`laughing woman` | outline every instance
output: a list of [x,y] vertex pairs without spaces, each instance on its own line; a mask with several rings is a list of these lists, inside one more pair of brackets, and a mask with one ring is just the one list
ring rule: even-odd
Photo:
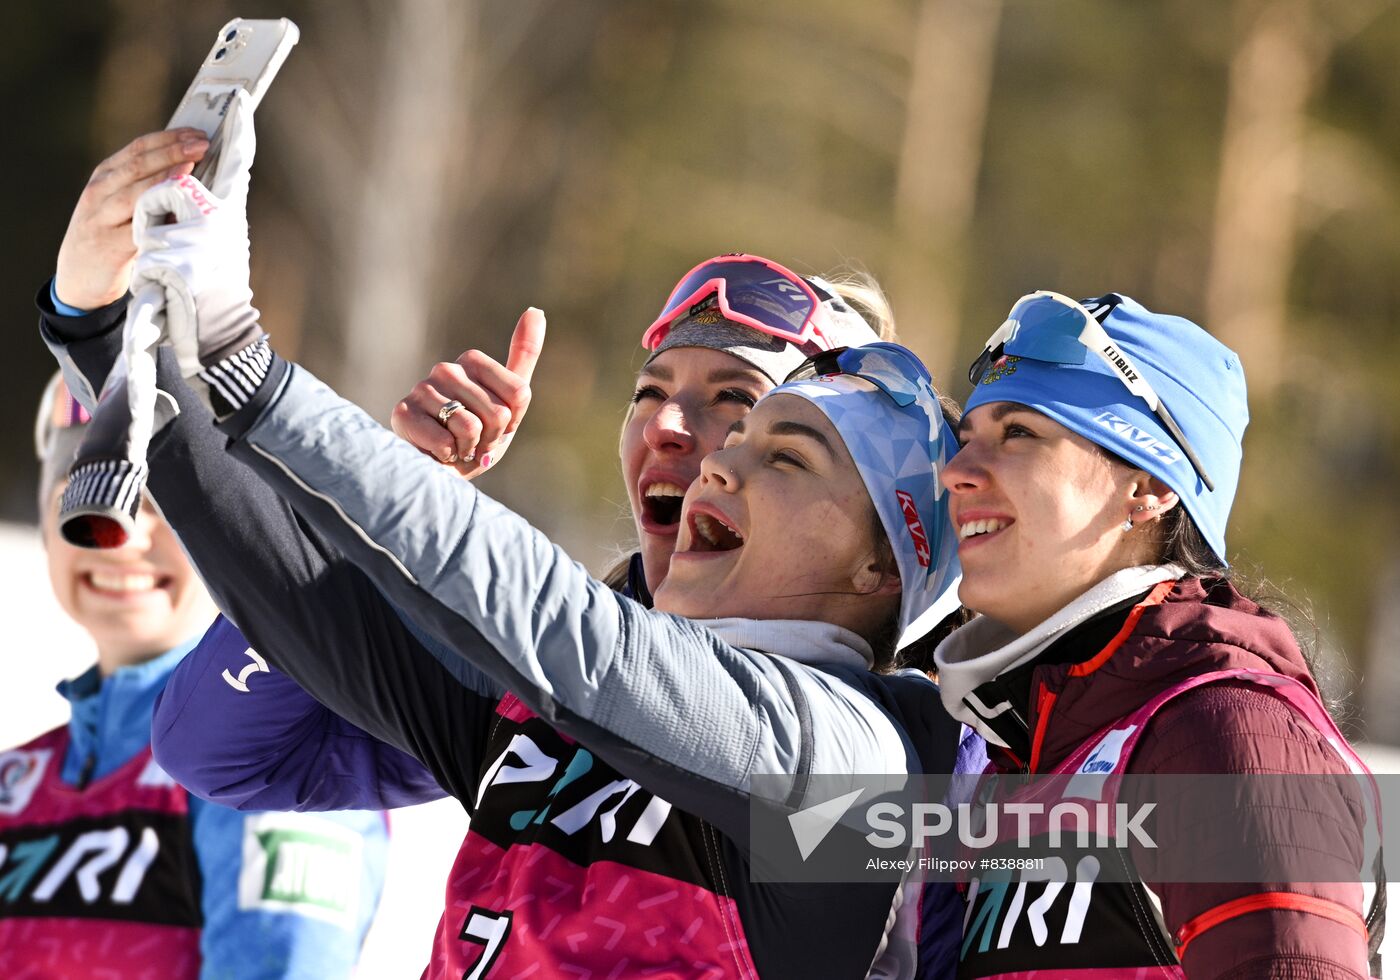
[[[291,672],[318,648],[340,656],[336,691],[306,685],[373,733],[427,762],[436,778],[473,812],[471,833],[452,876],[430,976],[509,975],[542,964],[619,973],[863,976],[878,956],[889,975],[909,975],[912,932],[889,940],[895,911],[908,911],[894,886],[769,886],[752,880],[747,847],[748,781],[753,773],[907,773],[920,767],[904,705],[928,700],[929,685],[912,678],[883,678],[870,668],[887,658],[899,629],[935,603],[949,601],[954,571],[937,531],[942,528],[935,468],[944,461],[952,434],[918,361],[899,348],[877,348],[824,366],[834,376],[769,394],[742,423],[737,409],[724,447],[692,473],[646,472],[635,489],[644,496],[666,482],[691,484],[677,522],[675,560],[657,591],[658,614],[590,578],[519,518],[385,432],[302,371],[270,355],[254,329],[244,280],[225,270],[203,287],[241,298],[233,319],[198,324],[207,363],[201,375],[233,452],[302,511],[315,554],[307,562],[349,554],[364,572],[334,559],[287,597],[284,585],[241,566],[233,540],[224,556],[209,544],[222,528],[259,525],[217,484],[202,489],[221,502],[204,513],[171,507],[171,523],[200,542],[191,548],[220,602],[238,605],[251,616],[265,603],[286,635],[270,639]],[[204,292],[170,280],[169,258],[207,269],[210,241],[229,226],[191,215],[170,229],[184,242],[142,257],[141,271],[207,311]],[[404,650],[402,617],[374,587],[428,634],[443,662],[399,655]],[[678,374],[642,393],[647,410],[672,412]],[[911,537],[896,491],[915,502],[926,539]],[[679,290],[673,300],[684,315],[713,296]],[[213,243],[213,254],[237,254],[237,242]],[[218,357],[254,340],[252,356]],[[942,717],[950,757],[957,727]],[[265,678],[250,673],[247,688],[256,697]]]
[[[1238,357],[1189,320],[1157,314],[1116,293],[1082,305],[1055,293],[1035,293],[1019,301],[971,370],[975,388],[960,427],[962,447],[943,473],[964,571],[960,597],[982,616],[951,634],[935,651],[945,706],[987,736],[995,770],[1038,773],[1221,774],[1348,773],[1360,766],[1322,707],[1313,678],[1290,628],[1231,584],[1224,535],[1239,476],[1247,414],[1244,377]],[[1195,884],[1169,880],[1092,886],[1087,903],[1044,892],[1038,932],[1001,905],[997,883],[973,884],[959,977],[1361,978],[1367,976],[1367,935],[1380,939],[1375,917],[1363,919],[1360,884]],[[1306,838],[1357,868],[1346,834],[1326,814],[1348,813],[1349,800],[1318,798],[1288,815],[1248,798],[1214,820],[1193,812],[1190,830],[1166,812],[1157,840],[1202,869],[1225,865],[1245,840],[1286,850]]]
[[[430,976],[510,975],[538,964],[618,975],[658,970],[675,975],[863,977],[881,954],[901,953],[886,932],[900,902],[895,885],[766,885],[753,880],[749,842],[750,779],[760,773],[907,773],[920,765],[887,680],[870,672],[879,646],[941,597],[950,584],[908,530],[900,498],[921,501],[919,522],[934,527],[934,475],[946,446],[940,407],[918,362],[900,347],[853,348],[821,367],[826,378],[774,388],[706,460],[685,498],[672,565],[649,611],[594,580],[523,520],[407,447],[301,369],[273,358],[250,401],[225,416],[231,449],[362,567],[385,594],[461,661],[459,678],[477,697],[459,729],[433,716],[410,720],[421,738],[449,738],[463,747],[456,785],[470,787],[474,810],[469,841],[451,875],[458,886],[443,929],[458,942],[440,942]],[[364,682],[364,696],[423,704],[391,661]],[[911,975],[911,960],[878,963],[890,975]],[[892,444],[918,449],[889,464]]]

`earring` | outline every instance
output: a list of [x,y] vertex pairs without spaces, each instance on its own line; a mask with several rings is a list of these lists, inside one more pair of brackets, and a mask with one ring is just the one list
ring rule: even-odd
[[1134,524],[1130,516],[1124,522],[1122,526],[1122,530],[1124,533],[1128,533],[1132,531],[1134,527]]

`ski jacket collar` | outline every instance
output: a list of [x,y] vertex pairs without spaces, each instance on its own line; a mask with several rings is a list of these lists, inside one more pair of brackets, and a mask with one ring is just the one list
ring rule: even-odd
[[806,621],[724,618],[698,621],[732,646],[759,651],[813,665],[839,664],[869,670],[873,664],[873,651],[868,643],[852,631],[830,623]]
[[653,607],[653,598],[647,585],[641,552],[635,552],[629,559],[627,580],[622,589],[621,594],[638,602],[649,609]]
[[[1040,649],[1041,660],[1024,660],[984,685],[1020,692],[1009,699],[1025,718],[1016,725],[1002,724],[1013,712],[1009,708],[992,721],[1004,732],[1015,729],[1022,745],[1006,752],[1007,739],[991,737],[993,761],[1003,768],[1013,765],[1036,772],[1050,771],[1083,741],[1122,719],[1155,695],[1197,675],[1228,670],[1245,670],[1289,676],[1317,695],[1317,687],[1288,623],[1240,594],[1228,580],[1162,579],[1137,596],[1131,595],[1116,604],[1093,603],[1102,612],[1077,620],[1077,625],[1058,631],[1058,639]],[[976,728],[985,734],[994,726],[979,718]],[[1019,685],[1002,683],[1024,673]]]
[[170,674],[198,640],[193,640],[143,663],[122,667],[104,678],[96,665],[77,677],[60,682],[56,689],[70,704],[72,716],[69,726],[70,741],[64,764],[64,779],[71,783],[100,778],[126,762],[150,742],[150,723],[154,702]]
[[988,617],[980,616],[949,635],[934,651],[944,707],[955,717],[978,730],[995,745],[1006,745],[985,719],[1007,707],[981,704],[975,692],[979,686],[1036,659],[1044,650],[1082,624],[1130,598],[1140,595],[1160,582],[1178,579],[1184,572],[1174,564],[1125,568],[1109,576],[1023,635]]

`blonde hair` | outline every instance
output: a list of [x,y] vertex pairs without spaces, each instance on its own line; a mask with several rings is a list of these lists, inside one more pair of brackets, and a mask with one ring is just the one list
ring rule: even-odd
[[618,547],[619,554],[603,574],[601,580],[607,586],[615,592],[623,592],[629,581],[629,573],[633,554]]
[[822,277],[845,303],[853,308],[871,327],[882,341],[898,341],[894,314],[890,303],[882,287],[873,275],[863,269],[847,265]]

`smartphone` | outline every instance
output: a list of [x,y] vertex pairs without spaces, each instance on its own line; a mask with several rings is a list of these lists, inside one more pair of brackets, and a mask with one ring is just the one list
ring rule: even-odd
[[248,90],[255,108],[299,37],[299,28],[289,19],[246,20],[235,18],[221,28],[214,44],[170,120],[167,128],[190,127],[203,130],[210,139],[210,149],[194,169],[194,176],[202,180],[217,163],[222,140],[222,122],[238,89]]

